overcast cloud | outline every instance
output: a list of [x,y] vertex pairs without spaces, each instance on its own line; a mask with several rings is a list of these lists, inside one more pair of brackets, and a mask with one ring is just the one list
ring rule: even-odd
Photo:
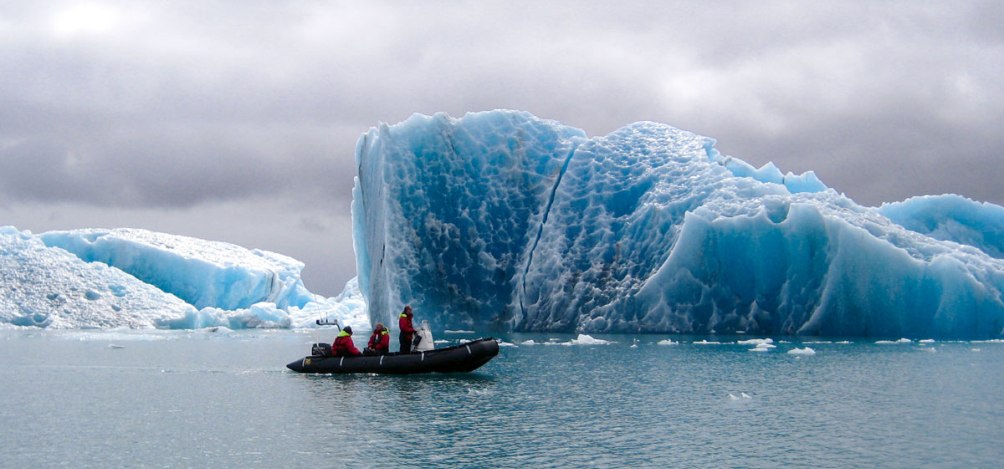
[[0,224],[36,231],[90,227],[137,227],[224,241],[281,252],[306,262],[305,282],[312,291],[334,296],[355,272],[349,213],[356,138],[378,122],[396,123],[416,112],[462,114],[498,108],[520,109],[601,135],[640,119],[663,122],[718,139],[718,149],[758,166],[773,160],[784,172],[814,170],[825,183],[867,206],[924,194],[955,193],[1004,205],[1004,79],[1004,2],[493,2],[252,2],[66,1],[28,2],[0,0]]

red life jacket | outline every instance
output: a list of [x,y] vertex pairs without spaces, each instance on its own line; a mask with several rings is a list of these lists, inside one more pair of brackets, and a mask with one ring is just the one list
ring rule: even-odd
[[362,354],[356,347],[353,342],[350,334],[343,330],[337,336],[332,346],[332,356],[357,356]]
[[368,347],[381,353],[388,353],[390,344],[389,332],[385,328],[380,331],[376,331],[369,337]]
[[399,320],[399,325],[400,333],[402,337],[408,338],[412,337],[415,332],[412,322],[412,318],[413,314],[401,313]]

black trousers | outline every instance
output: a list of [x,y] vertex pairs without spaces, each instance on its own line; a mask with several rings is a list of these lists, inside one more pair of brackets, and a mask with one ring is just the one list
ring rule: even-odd
[[412,344],[412,334],[400,334],[399,337],[400,348],[400,352],[405,353],[410,353]]

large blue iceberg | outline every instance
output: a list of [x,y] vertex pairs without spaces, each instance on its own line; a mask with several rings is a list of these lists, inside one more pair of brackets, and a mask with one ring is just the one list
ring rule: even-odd
[[658,123],[639,122],[602,137],[588,138],[583,131],[521,112],[497,111],[453,117],[416,115],[397,125],[374,128],[360,138],[356,150],[358,169],[352,205],[359,288],[369,304],[370,321],[391,321],[406,303],[437,328],[489,328],[530,331],[798,334],[838,336],[999,337],[1004,331],[1004,263],[1001,259],[1003,208],[951,196],[919,198],[878,208],[864,207],[824,185],[813,173],[784,174],[771,163],[759,169],[714,150],[714,140]]

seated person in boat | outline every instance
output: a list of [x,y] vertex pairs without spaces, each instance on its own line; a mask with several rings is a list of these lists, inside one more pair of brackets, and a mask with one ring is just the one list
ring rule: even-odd
[[350,326],[347,326],[339,332],[332,346],[332,356],[358,356],[362,353],[357,349],[352,340],[352,330]]
[[364,350],[364,355],[382,355],[388,353],[390,341],[389,332],[385,326],[381,323],[377,323],[374,328],[373,332],[369,338],[368,345]]

